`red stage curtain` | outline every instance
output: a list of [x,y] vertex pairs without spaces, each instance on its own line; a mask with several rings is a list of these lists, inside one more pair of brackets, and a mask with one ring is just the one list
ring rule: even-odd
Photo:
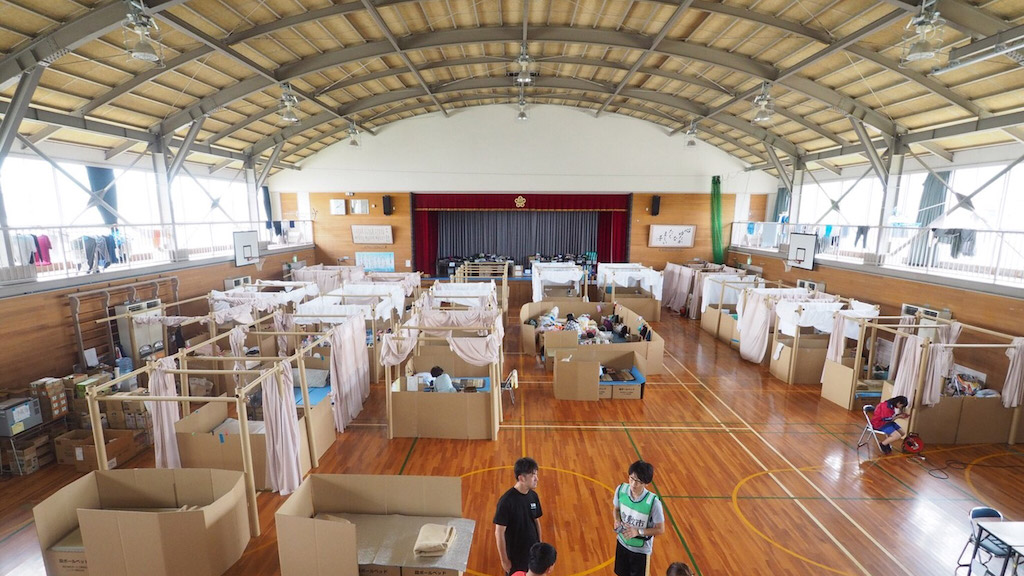
[[[598,211],[598,258],[600,262],[628,262],[629,228],[629,217],[633,195],[583,194],[413,194],[414,217],[413,222],[413,246],[415,270],[431,275],[435,275],[438,244],[438,211],[474,211],[485,210],[506,211],[533,210]],[[515,204],[518,198],[525,199],[525,205],[520,207]]]

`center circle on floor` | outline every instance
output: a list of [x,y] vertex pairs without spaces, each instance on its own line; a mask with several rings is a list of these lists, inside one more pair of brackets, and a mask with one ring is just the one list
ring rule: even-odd
[[[608,491],[609,495],[614,493],[615,488],[595,478],[574,471],[561,468],[545,466],[539,466],[539,472],[542,474],[541,479],[545,473],[563,474],[586,481],[595,485]],[[510,465],[498,466],[478,469],[462,474],[459,478],[465,478],[480,474],[498,471],[511,471],[514,467]],[[582,571],[566,575],[567,576],[584,576],[595,572],[607,566],[610,566],[614,561],[614,555],[594,566],[588,568]],[[467,568],[466,574],[473,576],[494,576]]]

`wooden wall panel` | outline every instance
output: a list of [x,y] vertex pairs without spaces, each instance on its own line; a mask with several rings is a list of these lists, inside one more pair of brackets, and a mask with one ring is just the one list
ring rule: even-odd
[[279,193],[282,219],[287,220],[292,219],[298,210],[298,194],[294,193]]
[[[711,259],[712,249],[710,232],[711,216],[709,194],[661,194],[660,211],[658,216],[651,216],[650,210],[653,194],[634,194],[630,238],[630,261],[637,262],[662,270],[667,262],[680,263],[694,258]],[[647,246],[651,224],[664,225],[696,225],[694,248],[652,248]],[[727,247],[731,236],[731,222],[734,216],[736,195],[722,194],[723,242]],[[763,218],[765,195],[752,195],[750,202],[752,217]]]
[[[283,265],[294,257],[312,262],[314,255],[312,248],[275,254],[268,257],[261,273],[253,265],[237,269],[233,262],[202,265],[163,274],[145,275],[113,282],[99,282],[81,287],[10,298],[0,299],[0,316],[3,320],[2,337],[4,345],[0,347],[0,388],[21,387],[36,379],[48,376],[59,377],[70,373],[78,357],[67,294],[174,276],[179,278],[179,298],[186,299],[207,293],[212,289],[223,290],[223,279],[247,274],[256,279],[281,279]],[[188,315],[208,312],[208,307],[200,302],[183,308],[182,313]],[[101,328],[95,328],[91,341],[100,342],[104,337]]]
[[[782,280],[793,285],[799,279],[825,282],[827,292],[880,305],[882,315],[897,315],[902,303],[909,303],[935,309],[949,309],[955,319],[963,323],[1015,335],[1024,335],[1020,320],[1024,315],[1024,300],[965,290],[932,283],[889,277],[817,264],[812,272],[795,268],[786,273],[781,259],[755,254],[752,258],[752,265],[762,268],[764,277],[771,280]],[[1003,349],[961,349],[955,351],[955,362],[985,372],[988,376],[988,386],[1000,390],[1008,367],[1008,360]],[[958,343],[991,343],[997,340],[965,330]],[[747,257],[745,253],[729,252],[728,263],[745,262]]]
[[[406,261],[412,260],[412,231],[411,198],[409,193],[391,193],[394,212],[390,217],[383,214],[383,194],[357,193],[349,197],[342,193],[312,193],[310,197],[310,208],[317,214],[314,224],[314,234],[316,245],[316,260],[320,263],[335,265],[339,257],[347,257],[351,259],[346,263],[355,265],[355,252],[395,252],[396,271],[412,271],[412,266],[406,266]],[[392,245],[383,245],[353,244],[351,229],[352,224],[361,225],[391,225],[394,242]],[[330,215],[330,199],[368,199],[370,204],[370,213],[365,215]]]

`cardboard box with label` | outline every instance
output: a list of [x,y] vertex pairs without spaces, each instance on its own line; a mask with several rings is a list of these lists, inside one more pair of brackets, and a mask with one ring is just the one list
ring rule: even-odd
[[47,576],[80,576],[90,574],[108,576],[219,576],[240,558],[249,540],[249,531],[243,474],[235,471],[186,469],[138,469],[93,472],[65,486],[32,509]]
[[39,400],[43,421],[47,422],[63,416],[69,412],[69,406],[62,380],[55,378],[44,378],[30,383],[31,395]]
[[[74,465],[81,473],[99,469],[92,430],[74,430],[56,438],[54,442],[57,461],[61,464]],[[115,468],[139,452],[134,451],[132,430],[103,430],[109,468]]]
[[[462,518],[461,479],[453,477],[381,476],[363,475],[325,475],[311,474],[277,511],[276,518],[281,572],[283,576],[325,576],[338,574],[368,576],[459,576],[465,571],[475,526],[475,521]],[[419,530],[426,523],[445,524],[457,528],[451,546],[443,555],[435,557],[417,557],[413,550]]]
[[[553,389],[555,397],[562,400],[597,400],[602,398],[621,399],[640,399],[645,378],[646,359],[635,352],[623,352],[609,349],[603,345],[583,346],[573,352],[559,351],[555,359]],[[606,368],[610,374],[619,380],[613,380],[602,374],[602,367]]]

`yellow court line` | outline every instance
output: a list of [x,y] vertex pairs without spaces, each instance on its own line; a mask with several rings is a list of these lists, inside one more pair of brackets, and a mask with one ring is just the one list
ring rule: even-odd
[[[721,431],[752,432],[751,428],[739,426],[735,427],[719,426],[684,426],[662,425],[639,425],[627,423],[629,429],[634,430],[704,431]],[[605,429],[622,431],[622,424],[614,425],[604,424],[513,424],[504,426],[510,428],[551,429],[586,430],[601,430]]]
[[979,501],[989,506],[989,502],[983,497],[974,485],[973,481],[971,478],[971,471],[974,466],[982,461],[1001,456],[1009,455],[1020,456],[1020,453],[1010,452],[1003,452],[980,457],[973,460],[965,467],[965,481],[971,492],[973,494],[977,497]]
[[[751,432],[767,447],[795,471],[844,517],[857,528],[873,543],[909,576],[914,575],[843,510],[826,494],[759,433],[752,428]],[[819,519],[799,500],[794,500],[796,504],[806,515],[862,573],[870,576],[870,573],[859,561]],[[748,423],[719,396],[708,387],[673,354],[666,354],[703,386],[704,390],[717,400],[724,408],[730,412],[743,424],[749,427]],[[730,432],[734,440],[763,471],[770,470],[736,435]],[[795,494],[778,478],[774,474],[768,473],[773,481],[790,496],[795,498]],[[686,389],[694,398],[712,417],[721,422],[717,415],[690,390]],[[802,558],[799,553],[780,547],[792,555]],[[670,374],[678,379],[674,372],[666,366]],[[764,537],[759,531],[755,530],[758,535]],[[766,541],[774,544],[770,539]]]

